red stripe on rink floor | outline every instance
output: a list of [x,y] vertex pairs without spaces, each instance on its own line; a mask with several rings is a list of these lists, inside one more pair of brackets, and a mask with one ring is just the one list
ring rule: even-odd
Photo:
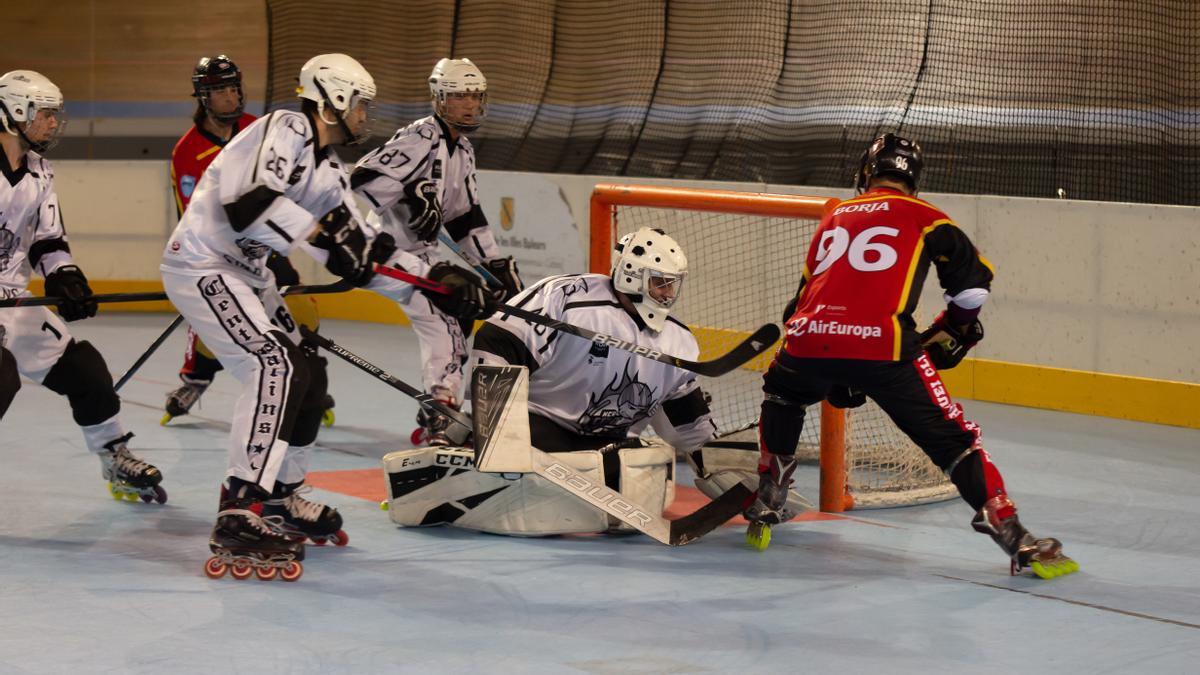
[[[387,499],[386,479],[381,468],[353,470],[310,472],[307,477],[307,484],[317,488],[366,500],[377,503]],[[675,502],[668,508],[665,515],[672,520],[692,512],[710,501],[698,489],[689,486],[677,485]],[[810,511],[799,515],[793,522],[803,521],[842,520],[846,516]],[[742,517],[738,516],[725,525],[730,526],[743,526],[747,523]]]

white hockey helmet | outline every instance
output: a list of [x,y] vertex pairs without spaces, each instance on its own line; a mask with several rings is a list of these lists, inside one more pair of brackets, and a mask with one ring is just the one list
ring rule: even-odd
[[[428,79],[435,112],[444,121],[463,133],[473,132],[481,126],[487,110],[487,80],[479,68],[468,59],[456,59],[442,58],[434,67]],[[452,94],[479,93],[480,97],[480,109],[473,122],[467,122],[446,118],[446,100]]]
[[345,123],[344,116],[361,102],[368,104],[375,98],[377,91],[373,78],[361,64],[348,55],[335,53],[315,56],[305,63],[300,72],[297,93],[300,98],[314,101],[317,106],[318,115],[325,123],[334,124],[325,118],[326,105],[333,109],[337,122],[346,134],[349,146],[360,143],[369,138],[369,124],[364,124],[361,133],[352,133]]
[[614,249],[612,275],[615,289],[629,297],[638,313],[649,328],[657,332],[662,330],[673,306],[678,299],[683,282],[687,274],[687,259],[678,243],[660,229],[644,227],[635,232],[621,237]]
[[[7,133],[18,136],[36,152],[44,152],[55,145],[66,126],[65,115],[61,90],[45,76],[30,70],[14,70],[0,76],[0,124]],[[48,138],[34,143],[27,137],[28,125],[36,119],[39,110],[48,110],[53,112],[58,125]]]

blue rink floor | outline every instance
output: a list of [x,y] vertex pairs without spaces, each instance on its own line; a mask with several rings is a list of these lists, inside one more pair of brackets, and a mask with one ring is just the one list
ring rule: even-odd
[[[0,673],[389,672],[735,673],[840,672],[901,673],[1200,673],[1200,432],[966,401],[967,415],[982,425],[987,445],[1033,533],[1059,537],[1083,572],[1053,581],[1008,576],[1007,561],[990,539],[969,529],[970,509],[960,502],[853,514],[852,518],[778,526],[771,549],[761,554],[744,547],[742,528],[726,527],[689,546],[671,550],[643,536],[516,539],[445,529],[399,530],[373,501],[318,489],[313,496],[342,510],[351,542],[345,549],[309,547],[303,579],[294,583],[206,579],[202,571],[226,455],[227,418],[236,396],[231,378],[220,376],[196,415],[159,427],[163,394],[175,385],[182,346],[182,329],[124,390],[124,415],[136,452],[162,468],[171,500],[164,506],[116,502],[107,495],[97,460],[87,453],[65,401],[28,381],[0,428]],[[352,367],[330,358],[338,425],[323,432],[314,471],[376,469],[383,453],[408,446],[416,405]],[[418,383],[415,340],[407,328],[327,321],[324,333],[404,379]],[[110,315],[72,326],[77,337],[93,340],[119,375],[170,320],[166,315]],[[813,470],[800,483],[815,498]]]

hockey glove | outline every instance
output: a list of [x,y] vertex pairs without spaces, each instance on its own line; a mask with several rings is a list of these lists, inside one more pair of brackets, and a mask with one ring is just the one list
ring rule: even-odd
[[311,242],[313,246],[330,252],[325,264],[327,270],[358,287],[366,285],[374,274],[369,263],[365,236],[345,204],[341,204],[321,217],[318,223],[319,230]]
[[439,310],[461,321],[471,321],[488,317],[495,311],[496,305],[480,279],[472,272],[443,261],[434,265],[428,273],[429,279],[450,288],[452,293],[448,295],[420,289]]
[[95,316],[98,307],[86,278],[80,269],[75,265],[64,265],[45,277],[45,295],[61,298],[62,302],[57,305],[58,312],[64,320],[70,322]]
[[934,366],[939,370],[951,369],[959,364],[970,349],[983,339],[984,333],[981,322],[976,318],[964,326],[952,326],[945,318],[946,311],[939,314],[930,327],[920,334],[920,341]]
[[390,259],[397,249],[394,237],[386,232],[382,232],[372,241],[368,258],[370,263],[386,264]]
[[405,186],[404,191],[406,196],[405,201],[409,209],[411,219],[409,225],[410,229],[420,240],[433,243],[442,224],[442,210],[438,197],[437,184],[430,180],[419,180]]
[[522,291],[524,286],[519,276],[517,262],[511,256],[503,258],[497,258],[486,261],[485,268],[502,283],[502,288],[493,290],[492,294],[498,303],[503,303]]
[[866,403],[866,396],[862,391],[856,390],[844,385],[834,385],[829,391],[826,398],[833,407],[841,409],[845,409],[856,408]]

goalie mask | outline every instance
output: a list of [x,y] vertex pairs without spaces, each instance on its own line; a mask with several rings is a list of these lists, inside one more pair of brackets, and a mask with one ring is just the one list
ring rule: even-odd
[[[208,115],[218,122],[228,125],[236,123],[241,117],[244,111],[244,93],[242,85],[242,73],[233,61],[223,54],[215,57],[202,57],[195,67],[191,79],[193,87],[193,94]],[[232,111],[220,112],[215,111],[212,106],[212,92],[228,87],[236,87],[237,105]]]
[[26,70],[15,70],[0,76],[0,122],[5,132],[20,138],[27,147],[39,153],[44,153],[57,144],[66,126],[66,121],[61,90],[46,77],[34,71]]
[[[312,58],[301,69],[297,93],[300,98],[315,101],[317,108],[317,114],[321,121],[327,124],[340,126],[346,137],[345,145],[359,145],[370,137],[370,124],[365,115],[354,124],[357,128],[353,129],[347,119],[360,105],[368,108],[376,93],[376,87],[372,77],[365,68],[354,59],[344,54],[324,54]],[[333,120],[327,119],[327,107],[332,109]]]
[[662,330],[673,306],[678,299],[687,270],[687,259],[678,243],[661,230],[644,227],[633,233],[622,236],[615,247],[612,277],[615,289],[628,296],[640,316],[650,329],[658,333]]
[[468,134],[478,129],[486,116],[487,104],[487,81],[480,69],[468,59],[451,59],[443,58],[435,65],[428,80],[435,113],[438,117],[461,133]]
[[889,133],[876,139],[861,157],[854,183],[855,191],[861,194],[866,191],[872,178],[885,177],[899,180],[907,184],[914,194],[918,192],[923,164],[922,151],[917,142]]

